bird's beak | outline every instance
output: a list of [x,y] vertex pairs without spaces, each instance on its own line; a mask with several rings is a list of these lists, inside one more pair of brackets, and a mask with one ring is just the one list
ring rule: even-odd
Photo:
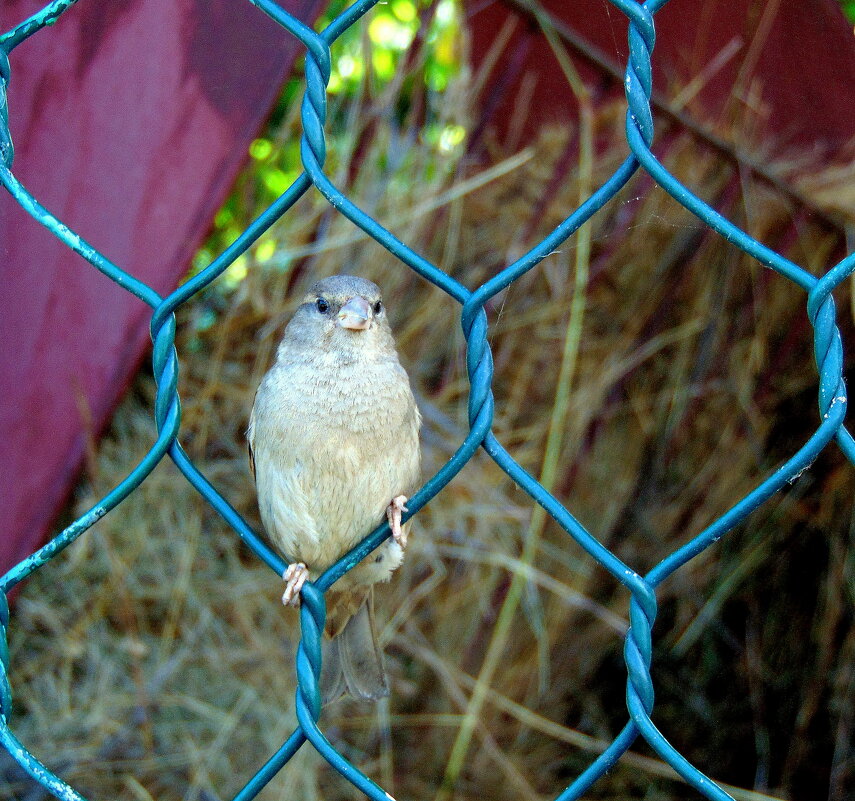
[[341,309],[337,317],[337,324],[343,328],[353,330],[363,330],[369,327],[371,316],[371,306],[361,295],[348,300]]

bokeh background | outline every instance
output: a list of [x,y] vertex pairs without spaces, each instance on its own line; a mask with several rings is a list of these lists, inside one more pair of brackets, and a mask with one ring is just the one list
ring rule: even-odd
[[[605,211],[487,308],[495,361],[496,435],[605,545],[642,573],[727,510],[807,439],[817,425],[816,377],[804,293],[712,234],[643,175],[638,174]],[[10,640],[16,735],[87,798],[230,799],[292,731],[297,618],[280,605],[281,581],[257,561],[169,463],[163,463],[127,501],[25,584],[15,599]],[[623,640],[628,596],[482,454],[417,518],[407,561],[377,600],[393,694],[377,706],[345,700],[325,710],[321,725],[337,747],[397,798],[552,799],[606,746],[625,722]],[[473,59],[472,9],[453,1],[395,0],[378,8],[333,46],[327,172],[350,197],[418,251],[471,287],[484,280],[547,234],[625,159],[624,104],[607,74],[598,82],[555,20],[530,12]],[[799,480],[661,586],[654,639],[655,723],[685,755],[740,799],[845,799],[855,792],[855,667],[852,466],[831,446]],[[424,418],[424,475],[439,469],[465,435],[468,382],[457,308],[311,193],[210,288],[178,311],[182,442],[197,465],[256,529],[260,529],[243,437],[253,394],[297,298],[318,276],[351,271],[379,282]],[[842,256],[855,222],[855,150],[812,147],[790,129],[770,122],[762,86],[744,81],[714,114],[700,98],[717,73],[706,64],[695,86],[672,79],[657,116],[657,156],[702,198],[763,242],[819,275]],[[247,162],[188,270],[201,270],[299,175],[299,80],[287,79],[264,128],[250,141]],[[84,470],[57,527],[88,508],[128,473],[153,440],[154,381],[144,363],[102,437],[93,423],[84,432]],[[642,743],[588,793],[591,799],[684,799],[691,793]],[[259,798],[333,801],[360,797],[306,747]],[[530,124],[538,71],[496,72],[519,51],[519,33],[537,37],[540,56],[569,99],[567,117]],[[0,773],[2,798],[35,800],[45,796],[7,760]],[[837,293],[843,342],[854,341],[851,285]]]

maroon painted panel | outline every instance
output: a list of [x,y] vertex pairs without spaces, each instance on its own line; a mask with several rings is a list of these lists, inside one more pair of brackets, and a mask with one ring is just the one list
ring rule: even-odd
[[[250,3],[218,0],[82,0],[51,27],[36,34],[12,52],[9,98],[11,129],[16,151],[14,172],[39,201],[113,261],[161,292],[170,291],[184,272],[245,157],[248,144],[267,115],[299,49],[291,38]],[[32,551],[44,538],[81,464],[85,430],[100,431],[137,366],[148,343],[147,308],[68,250],[19,209],[6,192],[0,191],[0,494],[0,566],[9,566]],[[0,28],[7,30],[43,5],[39,0],[4,0],[0,6]],[[314,20],[324,0],[286,0],[283,5],[304,20]]]
[[[656,88],[672,97],[732,43],[741,45],[735,56],[709,78],[690,111],[697,118],[709,120],[724,112],[736,80],[760,94],[766,117],[765,130],[779,153],[793,146],[834,157],[855,136],[855,38],[836,1],[774,2],[767,0],[671,0],[656,16],[657,39],[653,62]],[[529,21],[520,22],[505,52],[513,55],[493,70],[484,98],[488,104],[491,90],[497,95],[491,121],[502,135],[507,131],[523,74],[528,73],[537,79],[523,132],[531,135],[543,122],[568,120],[576,111],[564,77],[548,45]],[[541,0],[543,6],[623,70],[628,54],[626,18],[605,0]],[[512,4],[497,0],[472,0],[468,3],[475,66],[480,64],[509,15],[514,15]],[[582,75],[594,85],[602,81],[602,72],[574,57]],[[612,91],[622,92],[622,87],[611,82]]]

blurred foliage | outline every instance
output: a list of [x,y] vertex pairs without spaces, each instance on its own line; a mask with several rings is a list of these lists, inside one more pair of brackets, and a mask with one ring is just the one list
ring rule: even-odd
[[[328,89],[331,94],[355,95],[359,90],[361,81],[368,75],[377,87],[387,84],[394,78],[403,56],[413,42],[424,17],[430,17],[426,38],[428,49],[424,72],[424,83],[430,90],[441,92],[447,87],[450,77],[458,71],[460,66],[457,42],[459,19],[457,3],[453,0],[434,2],[427,0],[394,0],[376,6],[367,24],[367,34],[357,26],[350,29],[333,46],[333,67]],[[347,5],[337,0],[321,20],[321,27],[325,25]]]
[[[443,98],[464,67],[460,0],[391,0],[378,5],[357,24],[348,29],[331,47],[332,71],[328,86],[327,171],[334,176],[337,166],[347,162],[354,146],[355,133],[352,129],[353,108],[365,103],[383,105],[384,96],[392,98],[392,107],[384,111],[394,126],[412,125],[412,112],[417,99],[427,94],[428,101],[419,104],[417,137],[441,158],[460,155],[467,130],[442,112]],[[265,131],[249,145],[250,166],[215,218],[212,232],[194,259],[190,276],[202,269],[239,236],[249,220],[269,205],[295,181],[302,171],[298,122],[295,117],[303,96],[303,59],[285,84]],[[259,264],[269,263],[278,249],[273,228],[253,248],[254,261]],[[246,277],[248,261],[243,255],[226,272],[217,286],[228,291]],[[315,23],[316,30],[323,30],[351,1],[334,0]]]
[[[387,0],[377,5],[360,23],[349,28],[332,46],[332,70],[328,87],[329,107],[327,127],[327,171],[333,175],[337,165],[347,161],[356,134],[350,129],[356,106],[381,102],[385,93],[395,107],[385,110],[393,123],[405,127],[416,97],[426,94],[430,102],[424,103],[417,124],[419,141],[432,147],[438,158],[454,159],[462,154],[466,127],[442,114],[444,96],[466,65],[463,56],[462,0]],[[215,218],[210,237],[194,257],[190,276],[201,270],[238,237],[248,222],[281,195],[301,173],[299,123],[289,126],[288,119],[294,122],[303,96],[302,59],[291,77],[285,84],[264,133],[249,145],[250,165]],[[214,291],[231,290],[247,276],[247,256],[239,258],[214,286]],[[270,263],[277,251],[274,227],[253,248],[253,259],[258,264]],[[314,25],[318,31],[324,28],[353,0],[333,0]],[[839,0],[847,18],[855,23],[855,0]]]

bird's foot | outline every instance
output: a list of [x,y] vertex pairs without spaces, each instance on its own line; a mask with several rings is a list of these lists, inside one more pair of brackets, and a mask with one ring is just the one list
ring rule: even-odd
[[283,575],[286,585],[282,598],[282,603],[286,605],[299,606],[300,592],[303,585],[309,576],[309,572],[305,564],[301,563],[294,563],[289,565]]
[[402,513],[408,511],[406,506],[407,496],[401,495],[394,498],[388,506],[386,511],[392,535],[395,541],[404,549],[407,544],[407,532],[402,526]]

